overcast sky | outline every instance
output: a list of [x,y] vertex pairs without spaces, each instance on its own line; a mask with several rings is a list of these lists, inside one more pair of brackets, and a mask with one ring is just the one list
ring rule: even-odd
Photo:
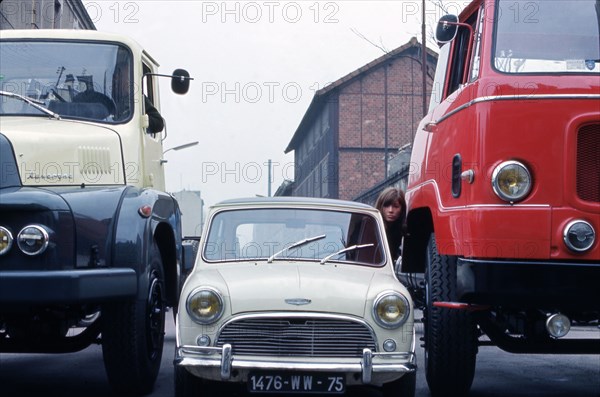
[[[194,79],[187,95],[179,97],[170,91],[169,81],[164,79],[160,86],[162,113],[167,123],[168,138],[165,142],[165,149],[195,141],[201,142],[196,147],[165,153],[167,189],[172,192],[182,190],[200,190],[207,207],[221,200],[268,194],[268,159],[273,163],[272,194],[284,179],[293,179],[293,153],[283,154],[316,91],[384,54],[382,47],[390,51],[406,43],[415,35],[420,41],[421,1],[175,1],[132,1],[83,1],[98,30],[129,35],[141,44],[161,64],[161,73],[170,73],[177,68],[186,68]],[[428,3],[426,10],[428,23],[432,24],[441,16],[441,12]],[[446,2],[452,8],[463,7],[466,1]]]

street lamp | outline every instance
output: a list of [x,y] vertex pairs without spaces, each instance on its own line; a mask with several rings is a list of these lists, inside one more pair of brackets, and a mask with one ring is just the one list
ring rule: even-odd
[[[172,150],[177,151],[191,147],[196,145],[200,142],[198,141],[193,141],[195,142],[190,142],[185,144],[173,147],[166,150],[162,153],[163,158],[166,152],[167,153]],[[159,160],[161,165],[168,162],[168,160],[163,159],[162,157],[162,159]]]

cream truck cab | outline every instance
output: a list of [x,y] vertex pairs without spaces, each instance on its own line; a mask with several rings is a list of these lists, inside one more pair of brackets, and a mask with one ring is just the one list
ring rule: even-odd
[[[80,351],[93,343],[101,343],[108,379],[115,390],[128,395],[141,395],[151,391],[160,367],[163,345],[166,307],[176,307],[185,264],[194,258],[184,258],[181,231],[181,214],[175,198],[166,193],[162,156],[166,132],[159,114],[158,129],[152,119],[160,107],[158,91],[158,63],[138,44],[129,38],[95,31],[53,30],[13,30],[0,33],[0,352],[33,352],[56,353]],[[186,94],[191,79],[186,71],[179,69],[171,75],[173,92]]]

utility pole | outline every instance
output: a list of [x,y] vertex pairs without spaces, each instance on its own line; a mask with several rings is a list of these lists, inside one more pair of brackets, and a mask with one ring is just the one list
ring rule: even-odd
[[268,161],[268,197],[271,197],[272,195],[271,190],[272,172],[272,161],[270,158]]

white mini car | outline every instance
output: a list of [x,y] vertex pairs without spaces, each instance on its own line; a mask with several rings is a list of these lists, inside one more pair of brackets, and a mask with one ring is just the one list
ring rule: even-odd
[[176,318],[175,387],[176,397],[224,395],[223,388],[232,387],[255,393],[306,394],[342,394],[352,385],[369,385],[380,387],[385,397],[415,396],[416,366],[413,306],[409,293],[396,277],[386,240],[383,222],[378,211],[370,206],[346,201],[298,198],[254,198],[226,201],[212,207],[204,231],[194,268],[183,286]]

